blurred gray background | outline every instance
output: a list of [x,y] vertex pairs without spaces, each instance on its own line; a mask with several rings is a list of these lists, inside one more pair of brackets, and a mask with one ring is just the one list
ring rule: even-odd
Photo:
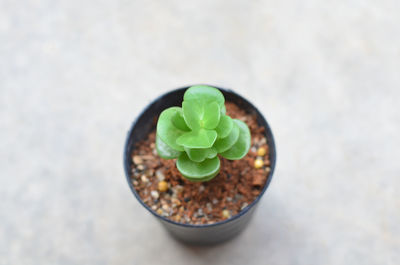
[[[396,0],[336,1],[305,0],[227,1],[217,0],[195,1],[162,1],[106,0],[102,1],[0,0],[0,264],[176,264],[398,264],[400,257],[400,150],[400,110],[400,2]],[[278,156],[275,176],[249,228],[236,239],[225,244],[210,248],[189,247],[172,240],[155,219],[140,206],[128,188],[122,168],[122,151],[126,133],[133,120],[150,101],[168,90],[199,82],[231,88],[248,98],[265,114],[275,134]]]

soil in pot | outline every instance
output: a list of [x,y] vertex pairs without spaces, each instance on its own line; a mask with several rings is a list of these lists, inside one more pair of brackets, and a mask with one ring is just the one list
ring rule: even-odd
[[[190,224],[210,224],[227,219],[239,213],[255,200],[262,190],[269,175],[270,170],[269,149],[264,133],[264,127],[260,127],[257,123],[255,114],[247,113],[231,102],[226,102],[226,111],[229,116],[242,120],[249,126],[252,138],[251,150],[243,159],[232,161],[220,157],[221,163],[220,173],[214,178],[207,182],[191,182],[182,177],[175,165],[175,160],[164,160],[159,157],[155,149],[155,130],[149,134],[148,138],[138,143],[133,151],[132,158],[131,179],[136,190],[142,200],[146,204],[156,213],[176,222]],[[155,125],[158,120],[153,120]]]

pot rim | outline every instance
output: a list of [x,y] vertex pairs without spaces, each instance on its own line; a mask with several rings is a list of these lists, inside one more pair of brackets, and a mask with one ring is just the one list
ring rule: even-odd
[[146,204],[142,201],[131,180],[131,170],[129,166],[129,162],[131,159],[131,154],[128,147],[132,133],[140,118],[145,113],[150,110],[152,106],[166,96],[175,93],[185,90],[192,86],[186,86],[169,91],[159,96],[147,105],[134,120],[127,134],[127,135],[124,147],[124,153],[123,157],[124,161],[124,170],[128,184],[132,192],[141,205],[156,217],[171,224],[191,228],[201,228],[219,226],[233,221],[244,215],[253,207],[257,204],[266,191],[272,179],[276,162],[276,151],[274,138],[270,126],[260,111],[250,102],[247,99],[233,91],[233,90],[216,86],[204,84],[199,85],[205,85],[217,88],[222,92],[227,94],[231,94],[251,106],[258,116],[265,124],[265,136],[269,136],[270,139],[267,144],[269,148],[270,158],[271,163],[270,166],[270,171],[266,182],[260,194],[247,206],[237,214],[225,220],[209,224],[190,224],[180,223],[169,219],[156,213]]

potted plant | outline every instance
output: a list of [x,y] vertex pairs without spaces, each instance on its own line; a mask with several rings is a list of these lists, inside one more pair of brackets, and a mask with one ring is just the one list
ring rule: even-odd
[[271,130],[261,113],[249,102],[232,91],[203,85],[197,85],[172,91],[162,96],[149,105],[134,123],[127,137],[124,153],[124,165],[127,181],[134,195],[145,208],[155,215],[173,236],[188,243],[209,244],[221,242],[233,237],[243,230],[252,215],[256,205],[271,181],[276,159],[274,142]]

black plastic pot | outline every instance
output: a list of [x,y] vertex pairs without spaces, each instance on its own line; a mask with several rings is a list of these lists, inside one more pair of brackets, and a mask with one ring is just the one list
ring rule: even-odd
[[198,225],[183,224],[175,222],[157,214],[153,211],[143,202],[133,186],[131,178],[131,172],[132,162],[131,155],[136,143],[146,138],[149,133],[156,127],[154,121],[164,109],[173,106],[180,106],[183,100],[183,94],[188,87],[184,87],[170,92],[163,95],[150,104],[140,115],[134,123],[128,133],[124,151],[124,167],[127,180],[131,190],[140,203],[161,222],[168,231],[176,238],[187,243],[198,244],[213,244],[225,241],[237,235],[245,228],[253,214],[260,199],[263,195],[268,187],[272,178],[275,166],[276,158],[275,146],[273,136],[270,128],[263,116],[252,104],[242,97],[231,90],[219,88],[224,95],[226,100],[233,102],[243,109],[251,113],[256,113],[258,124],[265,127],[265,134],[269,147],[269,152],[271,164],[270,166],[271,170],[267,182],[259,196],[254,201],[238,214],[226,220],[212,224]]

